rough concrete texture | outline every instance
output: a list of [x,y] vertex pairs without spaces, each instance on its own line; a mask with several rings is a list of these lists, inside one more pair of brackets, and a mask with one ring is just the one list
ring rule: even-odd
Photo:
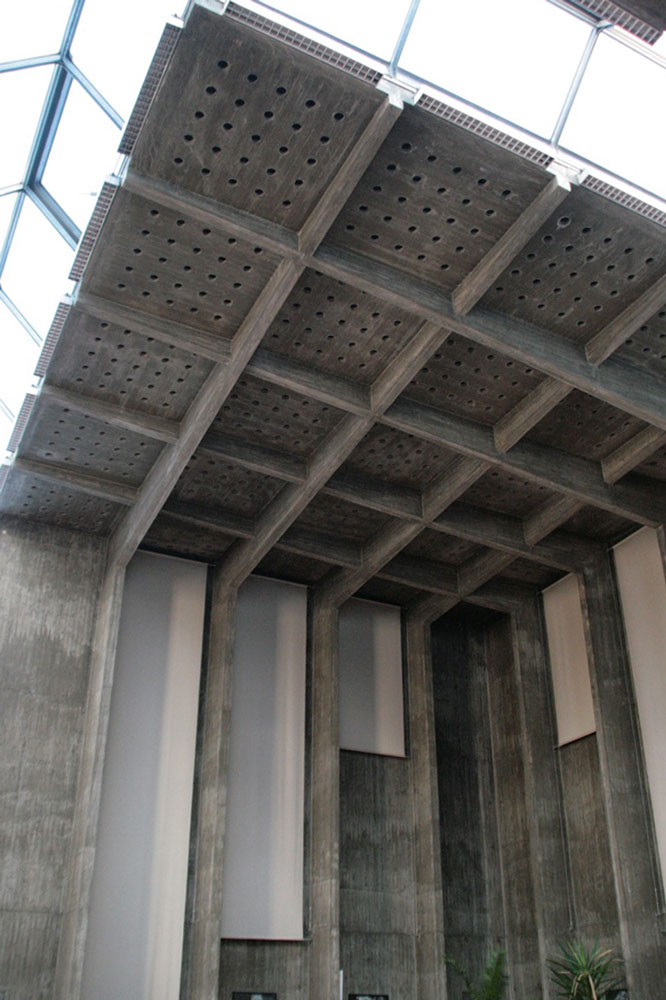
[[658,873],[653,829],[650,816],[645,772],[633,689],[627,656],[615,578],[609,556],[586,568],[582,588],[597,731],[600,780],[603,796],[620,930],[630,996],[643,1000],[663,995],[666,981],[666,951],[658,902]]
[[[432,630],[432,656],[439,796],[442,880],[444,899],[444,935],[447,955],[461,963],[475,976],[481,969],[491,948],[504,940],[504,929],[495,797],[487,706],[484,632],[486,620],[485,614],[461,607],[439,621]],[[448,1000],[460,1000],[463,987],[460,977],[448,970]]]
[[40,1000],[51,996],[64,900],[65,879],[78,770],[92,631],[104,558],[104,543],[94,537],[5,517],[0,524],[0,664],[2,691],[0,702],[0,851],[3,861],[0,877],[0,988],[8,1000]]

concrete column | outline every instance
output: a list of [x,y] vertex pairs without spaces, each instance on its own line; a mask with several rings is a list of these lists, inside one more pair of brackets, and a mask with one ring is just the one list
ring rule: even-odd
[[420,618],[407,617],[406,638],[412,796],[413,802],[416,916],[415,936],[416,994],[420,1000],[447,1000],[442,881],[439,829],[439,806],[430,638],[430,629]]
[[217,1000],[219,979],[222,891],[222,868],[226,810],[227,778],[237,591],[223,587],[219,572],[215,571],[210,612],[206,683],[203,717],[203,731],[197,788],[196,839],[194,858],[193,892],[190,903],[190,917],[186,928],[183,964],[183,984],[181,994],[184,1000]]
[[339,992],[340,944],[339,931],[339,764],[338,681],[338,608],[316,596],[313,601],[311,650],[312,656],[312,936],[310,970],[310,1000],[338,1000]]
[[570,933],[572,911],[560,782],[557,768],[556,737],[549,664],[545,653],[540,608],[535,598],[517,603],[512,616],[515,652],[514,660],[520,704],[520,721],[525,777],[526,804],[538,934],[539,953],[544,996],[548,996],[550,988],[546,960],[556,953],[558,944]]
[[602,783],[627,980],[630,996],[638,998],[659,996],[666,981],[666,949],[657,918],[653,835],[650,822],[642,753],[630,672],[626,652],[615,580],[609,557],[605,557],[585,570],[583,594]]
[[53,996],[55,1000],[78,1000],[81,994],[83,963],[87,933],[91,886],[94,867],[102,781],[120,614],[125,573],[125,567],[111,565],[106,568],[101,590],[94,629],[81,756],[66,880],[64,912],[57,958]]
[[534,864],[528,804],[528,794],[519,684],[516,668],[513,629],[509,619],[501,618],[490,622],[486,632],[486,648],[488,671],[488,701],[502,885],[503,904],[509,975],[515,997],[537,997],[542,987],[542,976]]

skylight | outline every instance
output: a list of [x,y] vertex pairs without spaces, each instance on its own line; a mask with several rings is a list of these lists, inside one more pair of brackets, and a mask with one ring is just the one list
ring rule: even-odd
[[[334,49],[348,47],[386,73],[397,56],[396,75],[494,125],[559,158],[589,165],[590,172],[666,210],[665,138],[653,111],[666,103],[666,41],[662,36],[652,48],[615,27],[575,13],[557,0],[481,0],[467,7],[451,0],[341,0],[334,4],[305,0],[278,0],[272,5],[242,0],[244,5]],[[13,5],[6,11],[0,45],[0,122],[6,141],[0,161],[0,342],[3,353],[0,381],[0,452],[5,446],[27,390],[37,388],[33,370],[59,299],[73,288],[68,276],[76,247],[106,176],[118,166],[118,142],[165,22],[181,0],[116,0],[111,8],[105,0],[37,0],[28,6]]]

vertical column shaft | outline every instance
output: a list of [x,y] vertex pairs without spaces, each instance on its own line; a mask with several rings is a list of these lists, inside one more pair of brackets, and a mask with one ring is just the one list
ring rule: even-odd
[[191,922],[186,938],[183,993],[187,1000],[218,1000],[222,893],[222,867],[226,811],[232,679],[237,591],[225,588],[216,569],[213,582],[206,686],[199,784],[194,883]]
[[64,908],[53,992],[54,1000],[78,1000],[81,993],[92,881],[95,859],[103,771],[106,748],[110,707],[125,571],[125,566],[107,565],[101,589],[94,629],[79,772],[70,846]]
[[542,970],[544,995],[548,993],[547,959],[556,953],[558,943],[565,938],[570,928],[571,912],[570,890],[563,817],[563,808],[555,747],[556,739],[549,666],[544,649],[540,610],[536,598],[516,605],[513,615],[515,662],[520,698],[520,712],[528,821],[541,966]]
[[406,632],[412,797],[413,801],[416,913],[415,941],[416,963],[416,995],[422,1000],[446,1000],[446,979],[442,881],[439,829],[439,807],[430,639],[430,628],[419,618],[407,617]]
[[338,608],[315,595],[312,616],[312,872],[312,938],[310,972],[310,1000],[337,1000],[339,994],[338,979],[340,963],[339,910],[339,737],[338,706]]
[[627,979],[630,995],[640,997],[657,996],[666,980],[666,950],[658,925],[653,861],[654,842],[648,816],[644,767],[633,692],[626,651],[615,580],[609,557],[605,557],[584,570],[584,603],[602,782]]

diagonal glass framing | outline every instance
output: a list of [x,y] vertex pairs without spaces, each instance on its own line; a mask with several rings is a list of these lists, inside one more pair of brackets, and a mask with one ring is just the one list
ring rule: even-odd
[[[598,168],[566,143],[580,144],[580,135],[586,135],[585,110],[599,105],[595,91],[605,84],[599,73],[601,35],[613,45],[630,49],[652,65],[649,71],[666,89],[666,65],[664,37],[652,47],[569,0],[541,0],[545,21],[565,12],[589,32],[582,50],[568,56],[576,67],[570,79],[563,79],[557,102],[558,115],[534,133],[520,117],[520,106],[507,108],[504,119],[469,101],[469,94],[459,95],[420,75],[419,67],[427,65],[426,55],[416,44],[419,34],[425,38],[438,34],[432,22],[432,11],[440,12],[453,0],[371,0],[360,6],[356,0],[341,0],[334,11],[321,0],[286,0],[273,5],[255,0],[239,0],[244,6],[290,25],[296,31],[374,61],[387,75],[427,89],[440,99],[457,101],[484,121],[506,127],[555,157]],[[76,38],[85,64],[90,62],[102,26],[112,27],[92,0],[86,10],[91,27],[80,46],[77,34],[87,0],[72,0],[70,7],[62,6],[64,27],[58,51],[0,62],[0,75],[15,74],[20,86],[22,76],[40,68],[53,67],[23,173],[0,189],[0,220],[4,219],[4,232],[0,230],[0,349],[6,354],[18,337],[26,338],[19,349],[25,373],[27,344],[32,343],[33,351],[42,344],[47,331],[31,323],[3,282],[9,260],[25,228],[26,204],[32,203],[60,237],[70,258],[82,234],[78,224],[57,197],[58,171],[51,156],[73,84],[80,87],[117,130],[123,128],[123,117],[75,60],[72,49]],[[528,35],[526,23],[539,24],[525,0],[509,0],[503,7],[507,23],[513,17],[514,33],[523,31],[525,51],[548,42],[537,27]],[[666,209],[666,190],[656,190],[657,172],[639,174],[633,179],[653,184],[653,191],[638,188],[609,163],[605,175],[615,184]],[[8,434],[17,412],[15,388],[10,402],[0,387],[0,447],[4,427]],[[119,99],[120,90],[114,85],[128,70],[109,65],[102,72],[105,88],[110,87]],[[148,5],[139,12],[133,9],[133,29],[148,35]],[[45,44],[54,37],[56,4],[48,3],[48,24],[40,36]],[[640,82],[633,87],[634,100],[650,105],[650,94],[642,94]],[[481,38],[486,23],[477,9],[473,34]],[[113,26],[125,29],[127,23],[115,5]],[[331,29],[338,32],[342,24],[347,42],[328,33]],[[490,14],[497,0],[480,0],[481,9],[487,2]],[[627,173],[632,169],[625,155],[620,168]],[[309,22],[312,18],[327,25],[323,31]],[[13,202],[10,212],[2,211],[4,199]],[[609,156],[607,142],[599,155]],[[653,154],[654,141],[643,152]],[[617,134],[617,146],[622,147],[622,134]],[[23,32],[22,44],[25,51],[27,32]],[[155,9],[165,0],[153,0]],[[457,5],[452,4],[449,13],[453,16]],[[522,6],[527,19],[518,16]],[[379,45],[382,54],[372,55]]]

